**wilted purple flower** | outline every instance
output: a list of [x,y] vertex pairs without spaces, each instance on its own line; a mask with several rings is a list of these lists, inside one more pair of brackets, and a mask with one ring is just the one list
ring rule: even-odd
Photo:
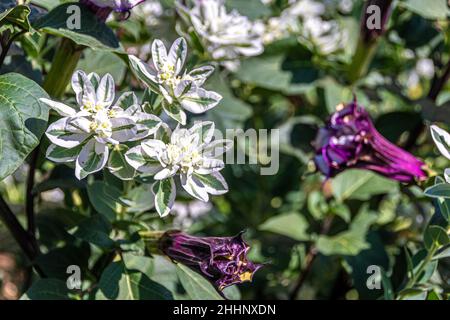
[[220,290],[228,286],[246,281],[251,281],[254,273],[263,265],[255,264],[247,260],[247,253],[250,247],[244,242],[241,233],[234,237],[197,237],[189,235],[180,231],[169,231],[164,234],[160,240],[160,249],[173,260],[188,266],[203,275],[209,280]]
[[345,105],[339,105],[336,111],[327,122],[324,128],[320,129],[313,144],[316,150],[314,161],[318,169],[329,178],[348,168],[360,168],[374,171],[389,178],[402,182],[410,183],[416,180],[426,180],[425,164],[406,151],[393,144],[383,137],[375,128],[366,110],[355,101]]

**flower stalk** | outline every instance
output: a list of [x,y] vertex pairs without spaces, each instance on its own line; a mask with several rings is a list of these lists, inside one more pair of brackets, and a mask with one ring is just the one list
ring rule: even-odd
[[46,76],[43,85],[44,90],[53,98],[61,98],[65,92],[66,88],[69,83],[81,56],[83,48],[77,45],[71,40],[67,38],[62,39],[54,57],[50,70]]
[[363,11],[361,21],[361,30],[357,46],[348,71],[348,79],[352,84],[366,74],[376,52],[380,38],[384,34],[388,20],[392,11],[392,0],[370,0],[366,2]]

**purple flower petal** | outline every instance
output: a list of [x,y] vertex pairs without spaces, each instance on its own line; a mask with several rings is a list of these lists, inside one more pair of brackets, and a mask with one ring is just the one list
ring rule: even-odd
[[333,114],[324,127],[320,129],[313,144],[316,150],[314,161],[318,169],[329,178],[348,168],[358,168],[370,170],[392,179],[402,182],[410,183],[416,180],[426,180],[425,164],[408,152],[396,146],[383,137],[375,128],[366,110],[355,101],[342,107]]
[[220,290],[228,286],[252,280],[253,274],[263,265],[255,264],[247,260],[247,253],[250,248],[244,241],[242,237],[242,233],[234,237],[197,237],[189,235],[179,231],[169,231],[164,234],[160,241],[160,249],[174,261],[185,264],[194,270],[202,274],[216,286]]

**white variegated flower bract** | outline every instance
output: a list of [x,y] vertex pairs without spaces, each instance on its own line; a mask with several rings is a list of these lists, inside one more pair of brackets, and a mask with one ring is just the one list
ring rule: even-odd
[[181,124],[186,124],[186,115],[183,109],[196,114],[202,113],[216,106],[222,98],[218,93],[200,88],[215,69],[211,66],[204,66],[193,70],[189,72],[182,72],[185,63],[187,52],[187,45],[184,38],[178,38],[172,45],[168,53],[162,41],[157,39],[152,44],[152,63],[148,64],[136,57],[131,55],[129,57],[132,67],[138,77],[148,85],[151,90],[164,96],[163,108],[167,114]]
[[55,162],[70,162],[75,161],[75,174],[78,179],[83,179],[89,174],[99,171],[106,165],[109,154],[109,145],[117,145],[124,142],[145,138],[156,131],[161,121],[156,116],[144,114],[138,105],[131,106],[125,110],[113,104],[115,96],[115,87],[113,77],[108,74],[101,78],[95,73],[87,75],[82,71],[76,71],[72,78],[72,86],[79,107],[75,108],[59,102],[47,99],[40,99],[63,117],[50,125],[46,131],[46,135],[52,143],[47,150],[47,158]]
[[227,11],[223,0],[211,0],[193,1],[192,6],[183,4],[185,3],[179,0],[175,3],[181,16],[192,26],[203,42],[206,49],[214,60],[220,61],[227,68],[235,71],[239,65],[239,58],[260,55],[264,49],[261,33],[257,32],[256,24],[247,17],[240,14],[237,10]]
[[[160,215],[164,216],[168,214],[175,198],[172,194],[175,190],[173,177],[178,175],[185,191],[193,197],[205,202],[209,200],[209,194],[218,195],[228,192],[228,186],[219,171],[224,168],[224,162],[217,158],[231,148],[232,142],[228,140],[213,140],[214,123],[205,121],[195,125],[188,129],[178,127],[171,133],[169,128],[163,124],[160,129],[165,130],[166,139],[149,139],[144,141],[139,145],[129,150],[125,156],[130,165],[142,173],[154,175],[154,180],[161,180],[155,191],[155,207]],[[161,184],[167,186],[166,195],[161,191]]]

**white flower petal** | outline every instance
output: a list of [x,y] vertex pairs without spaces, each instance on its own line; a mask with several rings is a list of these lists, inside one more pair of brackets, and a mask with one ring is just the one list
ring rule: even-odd
[[62,163],[75,161],[79,154],[81,150],[81,146],[78,146],[74,148],[69,149],[55,145],[56,144],[51,144],[48,148],[46,152],[46,157],[53,162]]
[[233,146],[233,141],[231,140],[224,139],[220,139],[218,140],[214,140],[214,141],[207,144],[203,147],[202,156],[207,157],[213,157],[213,158],[221,156],[224,153],[228,152]]
[[136,76],[146,84],[154,91],[158,93],[159,92],[159,88],[157,84],[158,81],[156,75],[156,71],[152,67],[145,63],[135,56],[129,55],[128,58],[129,56],[130,65]]
[[198,135],[202,138],[200,140],[205,143],[209,143],[213,137],[215,128],[214,122],[210,121],[203,121],[193,125],[189,130],[190,133]]
[[83,179],[88,175],[95,172],[100,171],[105,165],[107,161],[109,153],[109,150],[106,145],[98,143],[95,139],[91,139],[89,142],[84,145],[76,161],[75,171],[75,175],[79,180]]
[[197,114],[202,113],[214,107],[219,103],[222,98],[222,96],[215,92],[206,90],[201,88],[194,88],[180,98],[180,102],[182,107],[187,110],[193,113]]
[[214,67],[212,66],[202,66],[202,67],[194,69],[187,74],[192,78],[193,78],[194,83],[198,86],[202,86],[207,79],[214,71]]
[[74,116],[76,114],[76,110],[73,108],[62,103],[54,101],[44,98],[40,98],[39,100],[47,105],[54,110],[60,115],[64,117]]
[[444,171],[444,177],[447,183],[450,183],[450,168],[446,168]]
[[126,142],[133,138],[136,134],[137,133],[137,129],[135,123],[131,118],[123,117],[116,117],[118,118],[113,118],[110,120],[112,127],[112,133],[111,138],[119,142]]
[[176,195],[176,188],[173,179],[167,179],[155,183],[152,187],[152,191],[156,197],[154,199],[155,203],[155,207],[161,218],[162,217],[167,216],[170,212],[173,205],[175,201]]
[[177,166],[173,166],[170,168],[163,168],[162,170],[155,174],[154,179],[157,180],[163,180],[174,176],[177,172],[179,168]]
[[65,148],[72,148],[77,146],[87,138],[90,135],[80,131],[78,132],[72,132],[67,129],[72,126],[67,125],[71,119],[67,117],[58,120],[51,124],[46,131],[46,135],[52,143]]
[[187,44],[185,39],[181,37],[174,41],[169,51],[168,60],[167,60],[171,65],[175,66],[175,75],[178,75],[182,68],[184,64],[187,54]]
[[96,95],[97,103],[102,105],[103,107],[107,107],[111,106],[114,100],[115,94],[115,86],[113,77],[109,74],[105,74],[102,78],[96,91]]
[[141,143],[142,149],[146,155],[152,158],[158,159],[160,154],[166,149],[166,146],[162,141],[154,139],[150,139]]
[[225,167],[224,163],[222,160],[214,159],[203,158],[201,167],[196,169],[195,172],[201,175],[211,174],[211,173],[220,171]]
[[450,134],[444,130],[433,124],[430,128],[432,137],[437,147],[443,156],[444,156],[448,159],[450,159]]
[[157,39],[153,41],[151,50],[152,52],[152,58],[154,65],[158,72],[162,70],[164,66],[167,62],[167,51],[162,41],[158,39]]
[[181,184],[184,190],[193,197],[202,201],[206,202],[209,200],[209,196],[206,190],[203,185],[198,179],[191,175],[192,176],[182,177],[181,182]]
[[222,175],[218,172],[214,172],[208,175],[195,175],[196,178],[200,180],[203,185],[204,189],[210,194],[215,195],[220,195],[224,194],[228,192],[228,186],[225,180]]
[[132,148],[126,152],[125,157],[126,161],[135,169],[140,172],[146,174],[154,174],[160,171],[162,167],[159,162],[155,161],[149,161],[153,159],[148,159],[142,149],[142,146],[137,146]]
[[76,98],[79,105],[83,105],[82,97],[83,95],[83,89],[86,81],[89,81],[84,71],[80,70],[78,70],[73,73],[71,81],[73,91],[75,92]]

